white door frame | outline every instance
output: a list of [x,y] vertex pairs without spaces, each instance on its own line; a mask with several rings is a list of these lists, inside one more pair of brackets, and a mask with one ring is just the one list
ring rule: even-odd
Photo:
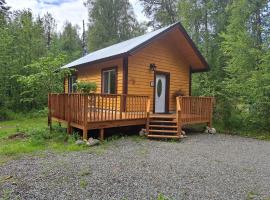
[[[154,76],[154,82],[153,99],[153,113],[168,113],[169,111],[169,96],[170,80],[170,73],[166,72],[159,71],[155,71]],[[166,80],[165,95],[165,100],[164,105],[165,103],[165,108],[164,112],[156,112],[156,91],[157,93],[156,87],[157,83],[156,82],[156,76],[158,75],[164,75]]]

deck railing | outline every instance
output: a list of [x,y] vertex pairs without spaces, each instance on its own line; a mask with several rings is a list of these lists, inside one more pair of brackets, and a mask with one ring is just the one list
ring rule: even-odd
[[177,103],[178,107],[177,112],[178,119],[182,121],[180,122],[184,124],[194,123],[199,122],[197,123],[205,122],[210,123],[207,125],[211,126],[212,120],[213,107],[214,103],[214,98],[212,97],[200,97],[188,96],[184,96],[182,97],[177,97]]
[[80,125],[84,125],[89,122],[107,121],[111,121],[125,119],[142,119],[147,118],[147,104],[149,97],[147,96],[131,95],[101,94],[94,93],[92,94],[49,94],[48,97],[49,117],[53,117],[65,121],[75,123]]

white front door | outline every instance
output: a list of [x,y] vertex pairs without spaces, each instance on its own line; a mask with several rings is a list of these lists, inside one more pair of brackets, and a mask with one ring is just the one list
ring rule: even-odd
[[166,75],[162,74],[158,74],[156,75],[155,90],[155,112],[158,113],[164,113],[166,110]]

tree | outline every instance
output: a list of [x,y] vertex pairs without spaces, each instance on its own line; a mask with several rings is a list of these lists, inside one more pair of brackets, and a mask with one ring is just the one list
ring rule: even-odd
[[1,18],[6,17],[7,17],[7,16],[9,12],[10,8],[11,7],[7,6],[7,4],[5,0],[0,0],[0,14]]
[[47,101],[47,94],[53,92],[63,92],[63,78],[70,73],[69,70],[59,70],[60,67],[63,66],[66,61],[66,57],[62,55],[54,56],[56,55],[48,55],[50,56],[40,58],[39,60],[31,64],[24,67],[24,69],[29,72],[24,75],[17,75],[15,76],[18,82],[22,86],[22,90],[20,94],[20,101],[24,106],[25,108],[38,109],[42,109],[46,105]]
[[81,42],[78,30],[79,29],[77,25],[75,26],[73,26],[70,22],[66,22],[64,26],[63,32],[60,35],[59,40],[60,44],[60,48],[64,54],[65,53],[68,56],[67,61],[70,61],[76,59],[82,55],[82,52],[83,50],[81,46],[82,40]]
[[155,28],[159,28],[159,27],[171,24],[177,21],[178,17],[177,12],[177,0],[140,0],[144,8],[144,13],[145,11],[146,16],[150,18],[150,25],[154,27]]
[[56,24],[55,20],[50,13],[47,12],[43,17],[41,20],[41,21],[43,25],[44,30],[44,34],[46,39],[47,48],[50,48],[52,40],[53,34],[55,34]]
[[[264,120],[269,114],[269,109],[266,113],[264,108],[269,108],[269,104],[265,103],[269,98],[266,88],[269,83],[269,68],[266,63],[269,63],[269,46],[261,46],[261,29],[259,32],[257,27],[261,25],[261,20],[253,20],[258,18],[258,9],[260,10],[269,4],[265,1],[256,1],[252,3],[247,0],[240,0],[233,2],[230,8],[231,12],[229,19],[229,24],[222,36],[224,40],[222,43],[222,48],[226,57],[226,75],[224,87],[224,91],[227,95],[227,99],[233,107],[234,109],[230,111],[230,116],[237,116],[237,121],[230,121],[230,125],[232,126],[236,124],[246,124],[245,128],[249,128],[251,126],[262,129],[269,129]],[[256,7],[260,4],[260,8]]]
[[128,0],[108,0],[110,1],[104,0],[88,0],[85,5],[87,6],[89,14],[88,42],[88,47],[90,51],[102,48],[121,41],[126,40],[130,38],[140,34],[144,32],[144,31],[140,26],[135,18],[132,7]]

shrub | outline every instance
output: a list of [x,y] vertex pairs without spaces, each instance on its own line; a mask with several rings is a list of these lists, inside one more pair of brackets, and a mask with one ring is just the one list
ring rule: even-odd
[[14,119],[14,114],[15,116],[14,112],[13,112],[8,109],[4,107],[2,108],[0,108],[0,121],[9,120]]
[[66,130],[63,128],[58,126],[54,126],[52,131],[49,130],[49,128],[38,128],[29,130],[28,132],[31,137],[31,143],[37,145],[44,145],[49,141],[60,142],[64,142],[68,140],[68,135],[66,134]]
[[82,93],[86,93],[95,92],[97,88],[97,84],[93,82],[83,82],[79,81],[76,83],[74,83],[74,85],[77,91]]

